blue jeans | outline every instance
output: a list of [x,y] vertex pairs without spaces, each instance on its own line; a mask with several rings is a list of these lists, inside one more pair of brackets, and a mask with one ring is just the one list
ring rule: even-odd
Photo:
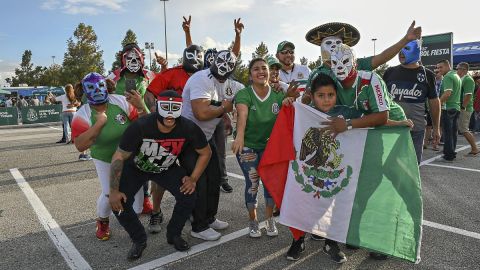
[[71,123],[75,112],[63,112],[62,114],[63,132],[65,139],[67,142],[71,139],[69,136],[70,129],[71,127]]
[[410,132],[414,146],[417,158],[417,161],[419,165],[420,163],[422,158],[423,150],[423,146],[425,134],[425,130],[420,130],[418,131],[410,131]]
[[444,150],[443,148],[444,159],[448,160],[452,160],[456,158],[456,153],[455,151],[457,143],[458,126],[457,124],[460,113],[459,111],[454,109],[448,110],[442,110],[441,119],[444,141]]
[[[237,159],[245,178],[245,201],[247,209],[250,210],[256,209],[258,204],[257,197],[260,181],[261,180],[258,175],[257,168],[263,154],[264,149],[261,150],[251,149],[247,147],[244,147],[241,153],[236,155]],[[264,195],[267,207],[273,207],[274,203],[272,198],[268,192],[266,188],[264,188]]]

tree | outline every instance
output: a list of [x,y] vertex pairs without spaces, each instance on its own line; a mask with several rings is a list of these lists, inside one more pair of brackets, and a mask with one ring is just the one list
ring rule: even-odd
[[303,57],[301,58],[300,59],[300,64],[303,65],[308,65],[308,59],[304,57]]
[[381,65],[374,70],[376,73],[382,77],[383,77],[383,76],[385,72],[389,67],[390,66],[386,63],[385,63]]
[[264,58],[269,55],[268,52],[268,48],[264,42],[263,41],[259,44],[258,48],[257,46],[254,53],[252,53],[252,59],[257,58]]
[[152,64],[150,68],[150,70],[156,73],[159,73],[161,69],[161,67],[157,64],[156,60],[153,60],[152,58]]
[[[243,65],[243,61],[241,57],[242,56],[241,51],[237,57],[236,66],[232,76],[233,79],[245,85],[249,85],[248,73],[248,69],[244,63]],[[228,48],[230,51],[233,47],[234,42],[232,42]]]
[[25,50],[22,56],[22,60],[19,68],[15,68],[15,76],[10,79],[12,86],[18,86],[21,84],[26,84],[32,86],[37,86],[41,84],[40,79],[43,75],[46,68],[41,66],[36,66],[31,62],[32,58],[32,52],[29,50]]
[[[128,29],[126,33],[124,38],[121,43],[122,50],[124,46],[130,43],[134,43],[138,45],[137,38],[136,34],[130,29]],[[115,54],[115,59],[117,59],[113,62],[111,71],[113,71],[121,67],[121,51],[120,51]]]
[[71,83],[75,83],[79,81],[87,74],[91,72],[97,72],[103,74],[104,70],[104,63],[102,59],[103,51],[99,50],[99,46],[97,44],[97,37],[92,26],[86,25],[84,23],[80,23],[74,32],[72,37],[67,40],[67,51],[64,55],[63,67],[62,84]]
[[314,70],[314,69],[322,64],[322,60],[320,55],[316,61],[313,61],[308,64],[308,66],[310,70]]
[[47,68],[46,69],[43,73],[41,78],[40,79],[40,85],[51,86],[61,86],[62,70],[62,66],[58,64],[54,64]]

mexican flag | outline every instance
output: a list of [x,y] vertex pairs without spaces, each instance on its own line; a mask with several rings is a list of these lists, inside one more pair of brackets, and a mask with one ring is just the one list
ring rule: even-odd
[[258,169],[264,184],[281,210],[279,222],[294,229],[294,235],[298,230],[322,236],[327,238],[418,263],[422,231],[422,209],[421,182],[415,153],[408,127],[385,127],[373,129],[356,129],[347,131],[333,138],[320,130],[321,122],[326,121],[328,116],[308,106],[295,102],[293,106],[283,108],[280,112]]

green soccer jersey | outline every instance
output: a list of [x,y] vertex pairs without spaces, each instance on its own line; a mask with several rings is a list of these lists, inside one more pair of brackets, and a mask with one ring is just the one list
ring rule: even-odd
[[460,107],[461,101],[460,102],[461,94],[462,82],[460,78],[455,71],[451,70],[443,77],[440,95],[441,97],[446,90],[452,91],[452,93],[444,104],[442,104],[442,109],[447,110],[454,109],[460,111]]
[[258,97],[251,86],[241,89],[236,95],[235,100],[235,104],[245,104],[248,108],[248,115],[246,123],[244,139],[244,145],[249,148],[261,150],[265,148],[269,137],[271,133],[278,114],[280,110],[284,96],[284,92],[277,92],[270,89],[267,95],[263,100]]
[[[319,73],[323,73],[329,75],[337,84],[337,88],[340,89],[342,88],[341,84],[338,81],[336,77],[330,67],[322,63],[322,64],[314,69],[313,70],[310,75],[308,79],[307,85],[307,89],[310,89],[311,84],[313,80]],[[364,58],[360,58],[356,60],[357,66],[357,70],[365,70],[369,71],[373,70],[371,62],[373,57],[368,57]]]
[[470,100],[465,109],[469,112],[473,112],[473,105],[474,97],[475,83],[472,77],[468,74],[463,77],[462,78],[462,97],[461,104],[463,104],[463,101],[466,96],[466,95],[470,95]]
[[324,113],[332,117],[336,117],[341,116],[345,119],[354,119],[359,118],[361,117],[363,113],[361,111],[357,110],[354,108],[343,105],[336,105],[334,108],[329,111]]
[[[145,95],[147,86],[148,86],[148,80],[141,76],[137,76],[136,81],[136,89],[140,94],[142,97]],[[117,80],[115,93],[120,95],[124,95],[126,88],[126,80],[125,76],[121,76],[119,80],[118,81]]]
[[389,119],[399,121],[406,120],[405,114],[402,108],[398,104],[393,101],[388,93],[384,81],[376,73],[368,71],[358,71],[357,79],[352,87],[348,89],[344,88],[337,90],[337,104],[352,106],[366,115],[378,112],[389,111]]

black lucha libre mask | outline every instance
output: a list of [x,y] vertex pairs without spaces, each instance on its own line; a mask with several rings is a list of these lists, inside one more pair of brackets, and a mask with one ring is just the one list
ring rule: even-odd
[[233,53],[229,50],[223,50],[218,52],[215,58],[214,64],[210,67],[210,70],[214,77],[218,80],[223,81],[229,78],[232,73],[234,72],[236,65],[236,59],[237,61],[235,54]]
[[194,73],[198,71],[203,69],[204,65],[203,58],[203,50],[200,46],[196,45],[191,45],[184,50],[183,55],[183,63],[182,61],[183,68],[186,72],[190,73]]
[[130,43],[128,44],[127,44],[123,47],[121,56],[122,60],[122,73],[126,71],[130,72],[131,73],[136,73],[140,75],[143,74],[144,62],[144,57],[143,53],[136,43]]
[[181,116],[182,104],[182,98],[176,91],[172,90],[168,90],[163,92],[158,96],[157,103],[157,119],[163,124],[164,118],[170,117],[174,118],[177,123],[177,119]]

